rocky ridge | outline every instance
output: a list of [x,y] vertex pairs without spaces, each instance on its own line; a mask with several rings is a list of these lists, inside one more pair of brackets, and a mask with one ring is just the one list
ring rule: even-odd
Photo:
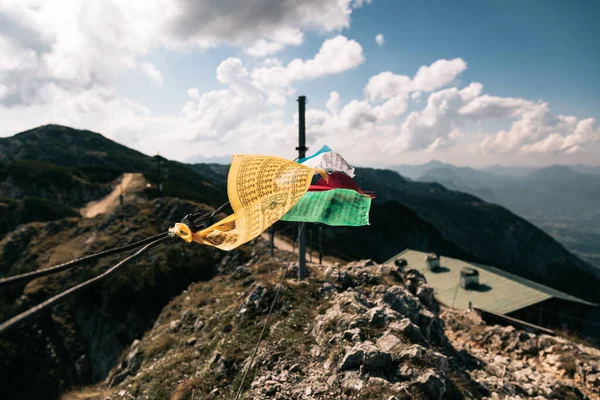
[[[475,325],[471,316],[441,310],[423,276],[409,266],[379,265],[369,260],[325,268],[310,264],[311,275],[304,283],[294,281],[294,267],[290,270],[265,338],[244,387],[243,399],[392,399],[528,398],[597,398],[598,392],[594,378],[599,358],[596,350],[584,348],[579,369],[586,374],[586,383],[581,382],[577,371],[571,377],[563,365],[555,365],[554,372],[540,369],[521,358],[538,350],[547,362],[552,346],[558,351],[580,349],[565,339],[539,337],[509,328],[481,326],[471,342],[468,331]],[[216,277],[212,281],[193,284],[165,308],[152,329],[140,341],[135,341],[103,384],[67,394],[63,399],[198,399],[202,398],[229,399],[234,397],[274,295],[279,271],[285,266],[288,254],[279,252],[275,258],[268,257],[258,245],[254,259],[230,272]]]
[[[488,326],[474,313],[458,313],[449,310],[442,313],[442,319],[446,321],[448,328],[446,333],[455,347],[468,352],[484,362],[486,366],[484,371],[473,371],[472,376],[476,381],[499,393],[517,395],[525,397],[556,398],[600,398],[600,350],[573,340],[544,334],[538,335],[516,329],[511,326]],[[565,383],[560,387],[556,386],[556,382]]]

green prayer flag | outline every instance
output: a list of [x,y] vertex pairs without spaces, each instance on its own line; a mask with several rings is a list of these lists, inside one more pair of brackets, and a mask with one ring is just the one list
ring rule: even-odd
[[306,192],[301,198],[281,219],[282,221],[297,222],[321,223],[333,226],[358,226],[369,225],[369,212],[372,199],[368,196],[349,189],[332,189],[334,190]]

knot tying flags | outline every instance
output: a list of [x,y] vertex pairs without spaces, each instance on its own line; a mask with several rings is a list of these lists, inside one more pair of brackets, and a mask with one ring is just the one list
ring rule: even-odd
[[173,227],[169,228],[169,232],[173,235],[177,235],[178,236],[185,241],[189,243],[193,241],[192,233],[191,230],[186,224],[182,223],[176,223]]

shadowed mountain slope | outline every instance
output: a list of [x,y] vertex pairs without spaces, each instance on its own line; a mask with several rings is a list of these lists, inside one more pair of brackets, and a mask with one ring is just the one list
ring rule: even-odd
[[600,176],[595,173],[596,167],[580,165],[567,166],[557,165],[536,169],[519,169],[519,175],[507,176],[503,175],[507,169],[500,166],[495,166],[480,170],[438,163],[432,167],[432,162],[421,166],[406,166],[406,168],[414,168],[428,169],[417,179],[422,182],[435,182],[443,185],[448,189],[469,193],[490,203],[498,204],[523,217],[545,231],[579,257],[600,268],[600,249],[597,238],[600,233]]
[[551,237],[535,226],[504,208],[484,201],[471,195],[447,189],[440,184],[408,181],[393,171],[360,168],[356,173],[356,181],[360,186],[376,191],[376,204],[393,200],[406,205],[439,231],[445,239],[487,264],[496,266],[507,271],[567,292],[594,300],[599,299],[596,288],[600,281],[600,272],[592,266],[574,256]]

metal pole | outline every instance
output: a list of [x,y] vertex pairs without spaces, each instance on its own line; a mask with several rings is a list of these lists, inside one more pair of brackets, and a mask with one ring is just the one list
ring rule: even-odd
[[[306,96],[298,96],[299,110],[299,146],[297,147],[299,158],[304,158],[308,149],[306,146],[305,129],[305,116]],[[306,276],[306,233],[304,229],[300,229],[298,240],[299,244],[298,248],[299,252],[299,261],[298,276],[299,280],[304,280]],[[303,227],[304,223],[300,226]]]
[[274,257],[274,244],[275,230],[273,226],[271,226],[270,231],[270,257]]
[[319,243],[319,265],[322,265],[323,254],[322,247],[322,226],[319,226],[319,239],[318,237]]
[[312,246],[313,240],[312,242],[313,235],[313,231],[311,228],[309,231],[309,247],[308,245],[310,255],[309,259],[312,264],[313,261],[313,244]]
[[160,161],[160,157],[158,152],[156,156],[157,166],[158,182],[159,196],[162,197],[162,181],[161,176]]

